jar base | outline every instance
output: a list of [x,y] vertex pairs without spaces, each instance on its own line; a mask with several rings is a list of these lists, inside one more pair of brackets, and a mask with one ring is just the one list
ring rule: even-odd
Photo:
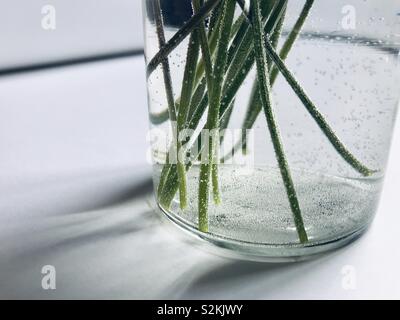
[[359,238],[369,229],[371,222],[360,228],[346,235],[324,242],[315,242],[308,244],[286,244],[282,245],[270,244],[261,244],[245,242],[203,233],[184,222],[185,221],[178,216],[170,213],[158,205],[160,214],[176,227],[183,231],[191,240],[197,239],[196,245],[199,245],[202,250],[224,257],[239,260],[273,263],[281,263],[296,262],[314,259],[331,252],[346,246]]

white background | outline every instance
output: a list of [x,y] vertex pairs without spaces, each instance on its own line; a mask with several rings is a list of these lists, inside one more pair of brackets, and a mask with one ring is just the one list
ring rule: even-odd
[[[1,0],[0,5],[0,63],[0,70],[7,68],[95,55],[143,48],[141,0]],[[52,5],[56,10],[56,30],[43,30],[42,25],[42,8],[46,5]]]

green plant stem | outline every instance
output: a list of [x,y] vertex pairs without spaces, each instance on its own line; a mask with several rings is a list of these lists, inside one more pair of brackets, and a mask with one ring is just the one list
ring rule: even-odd
[[227,52],[236,3],[234,0],[224,0],[223,9],[223,14],[217,52],[213,72],[212,91],[211,98],[209,102],[209,108],[206,127],[209,131],[208,150],[207,159],[202,159],[202,163],[200,167],[199,196],[198,206],[199,208],[199,230],[203,232],[208,232],[208,213],[209,191],[209,183],[211,172],[211,168],[218,174],[217,164],[214,160],[218,160],[215,156],[218,147],[219,137],[217,134],[219,122],[219,113],[222,89],[222,85],[227,59]]
[[361,174],[368,177],[376,171],[370,169],[360,162],[347,148],[341,141],[327,122],[322,114],[310,99],[303,88],[301,86],[292,73],[286,66],[274,49],[267,37],[265,40],[265,45],[267,52],[279,70],[303,104],[314,120],[336,150],[348,164]]
[[[209,47],[209,53],[203,50],[204,46],[202,48],[203,56],[206,56],[199,63],[197,67],[195,83],[200,82],[193,95],[189,114],[192,115],[192,119],[187,122],[187,128],[193,130],[196,128],[207,106],[208,100],[204,97],[205,90],[207,85],[206,80],[203,76],[207,68],[206,77],[211,84],[212,70],[211,72],[212,67],[211,56],[216,49],[218,38],[219,30],[221,23],[221,1],[218,6],[212,11],[211,16],[209,35],[208,35],[210,44]],[[168,208],[178,188],[172,188],[174,182],[170,182],[169,188],[163,190],[160,197],[160,203]],[[168,181],[166,182],[175,181],[176,176],[175,172],[176,168],[172,166],[167,166],[165,165],[161,174],[161,182]],[[203,43],[204,41],[204,33],[203,35]],[[187,169],[191,168],[187,165]],[[204,3],[201,0],[201,5]],[[206,97],[208,97],[207,92]]]
[[[245,44],[248,49],[247,55],[242,55],[245,61],[238,62],[237,65],[238,65],[236,75],[226,82],[224,89],[224,94],[221,103],[221,110],[225,111],[231,103],[234,97],[253,66],[255,61],[255,56],[252,42],[251,40],[249,44]],[[279,0],[276,4],[270,14],[266,22],[264,30],[265,30],[265,34],[269,34],[275,30],[278,25],[280,19],[284,13],[286,8],[287,0]]]
[[[227,128],[229,124],[230,119],[232,115],[233,110],[235,102],[235,100],[234,99],[231,103],[231,105],[227,108],[226,112],[224,112],[222,117],[220,119],[220,129],[222,130],[227,129]],[[222,135],[221,140],[222,142],[223,137]]]
[[[230,48],[228,54],[228,58],[230,69],[236,67],[236,71],[228,71],[228,74],[235,74],[237,69],[240,68],[240,64],[236,63],[240,60],[241,64],[249,53],[253,45],[252,40],[251,28],[244,13],[242,13],[236,22],[241,22],[240,26],[236,26],[237,31],[235,32],[233,40]],[[267,21],[275,10],[276,13],[279,9],[278,1],[274,0],[275,1],[265,1],[262,8],[263,14],[263,22]],[[229,75],[225,78],[229,79]]]
[[[233,105],[233,101],[236,94],[243,82],[254,65],[254,50],[249,50],[252,52],[245,58],[245,61],[242,65],[240,71],[238,71],[232,80],[224,86],[220,109],[220,119],[222,119],[226,114],[230,112]],[[168,186],[175,186],[171,187],[159,188],[159,201],[165,208],[169,208],[169,207],[174,196],[178,189],[177,180],[176,167],[172,166],[169,168],[164,167],[161,176],[162,176],[161,181],[167,181]],[[191,118],[187,124],[187,128],[194,130],[199,124],[199,122],[207,107],[208,103],[208,97],[206,94],[199,103],[191,109]],[[284,5],[281,3],[275,6],[270,14],[265,27],[265,32],[268,33],[274,32],[279,22],[273,20],[281,18],[284,12]]]
[[[276,52],[267,36],[265,39],[265,46],[268,55],[274,63],[276,67],[286,80],[303,104],[309,113],[335,149],[349,165],[361,174],[365,176],[369,176],[376,172],[376,171],[370,169],[360,162],[347,148],[341,141],[327,122],[322,114],[308,96],[294,76],[286,66],[284,62]],[[303,15],[308,15],[308,13],[311,8],[312,3],[310,1],[307,6],[303,11]],[[275,81],[276,77],[271,76],[271,80]],[[300,19],[304,24],[305,17]],[[301,23],[297,24],[301,26]],[[299,27],[297,27],[298,31]]]
[[[209,99],[212,93],[213,77],[213,69],[211,56],[211,52],[209,47],[208,40],[204,23],[199,24],[198,32],[200,41],[200,46],[202,54],[202,59],[204,66],[205,76],[208,93]],[[200,0],[193,0],[193,6],[195,14],[197,13],[200,7]]]
[[[203,77],[204,71],[204,62],[202,59],[197,65],[195,74],[194,85],[196,89],[192,97],[188,113],[190,115],[195,115],[199,120],[201,116],[196,112],[198,105],[202,106],[201,102],[203,98],[206,87],[205,80]],[[164,207],[168,209],[172,200],[171,195],[166,193],[165,186],[169,175],[174,173],[176,169],[176,165],[168,164],[169,154],[175,150],[169,150],[167,157],[167,161],[162,170],[159,184],[157,189],[157,193],[159,201]],[[218,30],[220,22],[221,2],[215,7],[211,14],[210,29],[209,34],[212,50],[213,53],[216,46]],[[168,114],[165,118],[165,111],[155,115],[151,114],[150,119],[153,124],[159,124],[169,119]],[[186,129],[194,129],[194,126],[187,125]],[[201,8],[198,8],[195,15],[200,12]],[[174,191],[174,195],[177,189],[170,189]],[[205,1],[201,1],[202,6]],[[205,22],[198,24],[201,26]],[[193,123],[193,121],[188,121],[189,123]],[[181,128],[182,132],[185,129]],[[204,79],[200,81],[201,77]],[[194,67],[197,64],[193,64]],[[181,101],[181,98],[177,99]],[[189,41],[190,46],[191,41]],[[194,28],[193,32],[195,32]]]
[[[162,65],[162,68],[167,99],[168,104],[169,118],[176,123],[177,119],[177,112],[175,103],[174,98],[172,82],[171,78],[169,62],[167,56],[161,61]],[[161,49],[165,44],[165,40],[164,27],[161,10],[160,4],[159,0],[152,1],[153,5],[153,10],[155,17],[156,26],[159,45]]]
[[[207,44],[209,48],[210,53],[210,57],[212,57],[215,53],[218,43],[218,37],[220,33],[222,14],[221,8],[219,8],[219,11],[214,15],[216,15],[216,19],[215,26],[211,29],[210,29],[208,34],[207,37]],[[198,67],[197,66],[196,79],[197,83],[199,83],[204,76],[205,72],[205,62],[204,60],[200,60]]]
[[199,40],[199,35],[197,31],[194,31],[191,36],[189,41],[186,59],[184,74],[182,82],[182,86],[179,105],[178,123],[178,127],[180,131],[181,130],[187,119],[192,96],[195,83],[195,76],[197,63],[199,56],[200,43]]
[[[288,55],[297,39],[311,10],[314,4],[314,0],[307,0],[300,14],[299,18],[296,22],[293,28],[289,34],[286,41],[284,43],[280,52],[280,56],[283,61],[287,59]],[[278,74],[278,70],[275,65],[271,73],[271,81],[275,81]]]
[[[186,64],[182,84],[177,123],[177,133],[179,141],[179,146],[177,152],[178,158],[178,162],[184,162],[184,159],[180,159],[185,156],[182,148],[181,137],[180,135],[184,133],[184,128],[189,112],[189,107],[191,100],[194,84],[196,68],[197,63],[199,55],[199,41],[198,32],[194,31],[193,32],[190,37],[186,60]],[[186,172],[180,177],[184,182],[179,190],[180,194],[180,205],[181,209],[185,209],[187,206],[187,183]]]
[[[168,209],[173,198],[167,191],[171,189],[174,195],[178,188],[171,188],[171,186],[168,182],[169,176],[173,176],[173,174],[176,169],[176,165],[168,163],[169,154],[175,150],[171,149],[168,153],[166,163],[163,167],[160,177],[160,179],[157,190],[157,196],[161,205]],[[200,119],[201,116],[196,111],[203,97],[206,86],[204,79],[197,87],[190,101],[190,106],[185,115],[190,115]],[[191,78],[194,74],[192,73],[193,69],[197,66],[195,74],[196,75],[196,79],[194,79],[194,87],[196,84],[199,73],[204,72],[204,67],[203,62],[196,64],[193,60],[189,64],[186,62],[185,73],[185,79]],[[192,83],[192,78],[188,81],[184,79],[182,89],[183,95],[187,97],[183,99],[184,105],[186,105],[185,101],[189,101],[190,94],[186,94],[183,92],[189,93],[189,90],[183,88],[188,86],[189,82]],[[185,121],[179,121],[185,125],[185,127],[180,127],[181,132],[186,129],[193,129],[196,127],[190,124],[194,122],[185,117]],[[218,19],[219,14],[214,12],[219,11],[219,7],[216,7],[212,14],[212,18],[214,19],[214,24],[216,24]],[[188,51],[192,50],[193,41],[189,41],[189,46]],[[195,29],[192,34],[196,31],[198,39],[200,36],[199,31]],[[197,38],[196,47],[199,42]],[[188,59],[190,56],[189,51],[188,53]],[[168,183],[168,187],[164,186]],[[200,8],[196,7],[199,11]],[[197,14],[197,11],[193,13]],[[198,70],[202,68],[202,71]],[[199,26],[201,27],[202,23]],[[182,100],[181,96],[180,100]],[[180,203],[182,203],[181,199]]]
[[246,18],[243,14],[239,16],[239,17],[234,23],[231,30],[231,38],[235,38],[234,37],[238,32],[242,26],[242,25],[246,23]]
[[[233,155],[241,148],[244,154],[248,153],[247,152],[247,131],[251,129],[253,125],[255,120],[262,109],[261,102],[259,96],[258,80],[256,76],[250,96],[250,102],[246,114],[244,122],[242,126],[242,140],[237,143],[228,157],[224,157],[225,160],[227,160]],[[275,29],[271,37],[271,43],[275,49],[278,45],[281,34],[285,18],[287,4],[285,4],[283,13],[276,28]],[[270,84],[272,88],[275,80],[271,76],[271,71],[270,74]],[[269,70],[271,70],[271,59],[267,56]]]
[[[213,55],[216,49],[217,45],[218,36],[221,17],[220,2],[211,13],[211,17],[210,28],[208,35],[209,41],[209,45],[211,56]],[[205,71],[204,68],[204,61],[200,60],[196,68],[195,85],[196,89],[195,93],[195,97],[201,99],[203,97],[205,88],[201,86],[204,76]],[[168,109],[158,113],[150,113],[150,120],[153,124],[157,125],[162,123],[168,120]],[[194,100],[194,103],[192,105],[196,106],[200,100]],[[180,99],[179,97],[176,101],[178,102]]]
[[262,24],[260,6],[260,0],[252,0],[251,11],[252,9],[252,16],[254,40],[254,46],[256,54],[257,72],[259,85],[260,97],[267,121],[275,152],[292,211],[296,227],[299,237],[301,243],[306,243],[308,239],[304,225],[300,207],[291,175],[282,144],[278,127],[275,120],[270,94],[270,87],[268,65],[264,38],[265,38]]
[[148,78],[155,69],[156,69],[158,65],[162,63],[171,52],[192,32],[209,14],[222,0],[208,0],[205,4],[199,11],[196,15],[194,15],[186,22],[182,28],[177,31],[171,39],[162,46],[158,52],[150,61],[147,66],[147,76]]
[[[209,32],[209,35],[211,35],[214,30],[217,26],[219,21],[221,10],[222,5],[222,1],[220,1],[213,11],[212,9],[210,16],[208,28]],[[202,1],[200,6],[204,5],[204,1]]]
[[[235,76],[237,72],[242,72],[242,66],[253,49],[253,37],[252,30],[248,22],[244,20],[243,27],[238,32],[234,40],[228,55],[229,67],[226,78],[226,82],[228,82]],[[287,0],[280,0],[273,3],[268,1],[264,2],[264,6],[262,7],[263,19],[263,23],[265,23],[265,29],[268,33],[275,29],[283,10],[285,10],[287,4]]]
[[[169,109],[169,116],[172,124],[177,123],[177,110],[174,99],[173,89],[168,58],[165,58],[162,62],[162,67],[163,71],[164,81]],[[165,45],[165,41],[164,26],[162,18],[161,8],[159,0],[153,0],[153,10],[155,15],[157,34],[160,48]],[[185,192],[186,188],[186,171],[184,165],[180,160],[178,155],[177,160],[177,168],[179,180],[179,188],[180,192]],[[181,146],[176,128],[172,127],[173,134],[173,138],[172,147],[176,146],[176,150],[180,150]],[[168,161],[171,161],[170,157],[168,155]]]
[[[237,33],[231,32],[231,37],[234,37],[228,53],[228,65],[234,66],[233,71],[230,71],[231,75],[240,70],[241,64],[246,57],[247,56],[242,57],[242,61],[237,59],[234,63],[233,58],[237,55],[237,51],[240,49],[239,46],[242,42],[244,34],[250,29],[246,17],[242,14],[235,22],[236,26],[240,24],[240,28],[236,27],[238,29]],[[221,16],[220,4],[212,11],[211,16],[209,35],[208,34],[209,41],[209,45],[211,56],[213,55],[216,49],[219,31]],[[280,8],[279,1],[284,2],[288,0],[277,0],[276,2],[272,1],[272,2],[268,1],[263,5],[263,11],[265,15],[272,10],[273,14],[268,19],[270,25],[265,26],[267,30],[271,29],[271,24],[279,13],[280,15]],[[204,90],[202,91],[197,90],[202,88],[200,85],[204,75],[204,63],[201,59],[196,70],[196,74],[195,83],[197,87],[196,92],[197,98],[200,94],[204,94]],[[168,111],[167,109],[159,113],[150,113],[150,121],[155,125],[160,124],[168,120]],[[252,48],[252,41],[250,33],[247,44],[242,45],[247,49],[247,53],[249,52],[249,48]],[[240,63],[236,63],[236,61],[240,61]],[[195,101],[199,102],[199,100],[193,100]]]
[[[299,17],[294,26],[289,34],[280,51],[280,56],[283,61],[288,57],[288,55],[297,39],[310,12],[313,6],[314,0],[307,0],[303,8]],[[260,100],[259,98],[258,85],[259,84],[255,83],[255,87],[251,96],[249,105],[247,110],[245,119],[243,125],[243,130],[247,130],[252,128],[256,120],[262,109]],[[275,84],[279,71],[277,67],[274,64],[270,70],[270,78],[271,88]],[[273,35],[271,38],[271,42],[276,49],[276,46],[274,42]],[[246,146],[244,145],[244,149],[246,150]],[[268,57],[269,61],[270,59],[269,55]]]
[[[204,22],[199,27],[200,45],[201,47],[205,71],[207,86],[208,98],[210,102],[213,98],[213,90],[214,84],[213,69],[210,50],[208,45],[208,41],[207,37]],[[218,204],[220,203],[220,198],[218,178],[218,172],[216,164],[212,164],[212,174],[213,198],[215,203]],[[193,0],[193,7],[196,13],[200,9],[200,0]],[[219,148],[215,148],[216,150]]]
[[[211,14],[210,31],[209,31],[211,54],[213,54],[216,48],[219,20],[220,14],[220,6],[221,2],[220,1]],[[201,82],[204,75],[204,64],[202,59],[197,65],[195,74],[194,87],[196,87],[196,97],[198,98],[200,94],[201,99],[204,93],[205,87],[201,87]],[[161,124],[169,119],[169,114],[168,108],[163,111],[158,113],[154,113],[150,112],[150,120],[152,124],[157,125]],[[196,14],[200,13],[201,8],[200,7]],[[193,32],[196,28],[194,26],[191,32]],[[178,102],[182,98],[178,98],[177,101]],[[151,60],[155,62],[155,58]]]

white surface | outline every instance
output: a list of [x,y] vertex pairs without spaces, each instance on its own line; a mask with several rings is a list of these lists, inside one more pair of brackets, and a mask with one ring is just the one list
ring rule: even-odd
[[[0,78],[0,220],[0,298],[187,298],[236,299],[245,298],[263,299],[310,298],[400,298],[400,252],[398,248],[398,230],[400,216],[397,200],[400,183],[400,129],[396,134],[385,189],[377,218],[371,230],[357,242],[337,252],[316,260],[295,264],[264,264],[235,261],[211,255],[200,250],[190,242],[181,240],[166,226],[162,225],[155,212],[151,193],[150,170],[145,161],[147,120],[143,65],[143,57],[138,57],[17,76]],[[43,265],[55,265],[57,273],[57,290],[44,291],[41,287]],[[354,272],[356,288],[347,291],[342,273],[349,265]]]
[[[1,0],[0,5],[0,46],[5,49],[0,50],[0,69],[72,58],[82,57],[113,52],[143,48],[141,0],[8,0]],[[42,8],[47,5],[52,5],[55,11],[56,30],[46,30],[42,28],[42,21],[46,14],[42,14]]]

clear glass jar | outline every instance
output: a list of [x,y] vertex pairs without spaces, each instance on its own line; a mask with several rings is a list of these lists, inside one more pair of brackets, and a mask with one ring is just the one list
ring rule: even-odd
[[373,220],[379,200],[400,96],[399,73],[400,8],[397,0],[387,0],[384,5],[379,0],[305,1],[157,0],[144,0],[144,11],[149,107],[151,126],[151,141],[156,198],[161,209],[170,220],[191,233],[234,254],[251,259],[285,259],[309,256],[340,247],[363,233]]

